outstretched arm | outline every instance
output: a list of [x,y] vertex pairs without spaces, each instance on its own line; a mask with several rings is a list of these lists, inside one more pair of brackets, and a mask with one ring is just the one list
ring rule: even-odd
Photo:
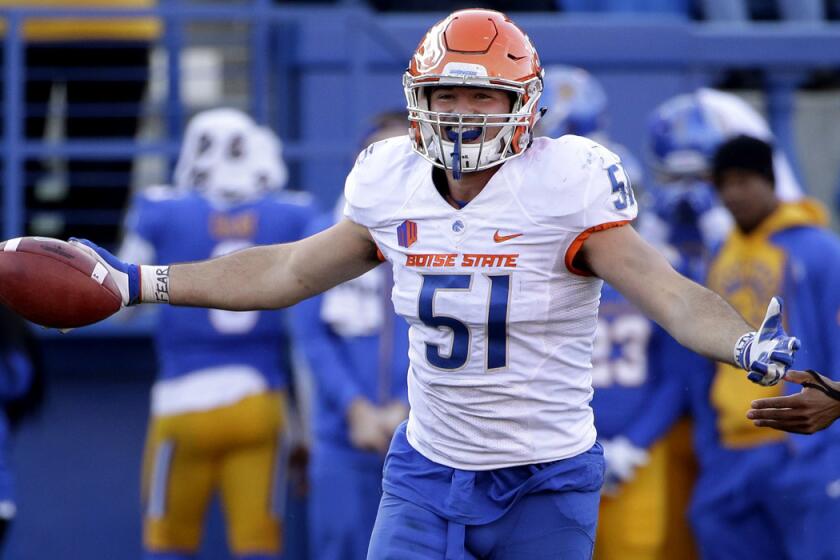
[[293,243],[256,247],[207,261],[174,265],[170,267],[170,303],[174,305],[199,306],[233,310],[245,310],[287,307],[362,274],[379,264],[376,254],[376,248],[367,229],[345,219],[332,227],[312,236]]
[[168,302],[174,305],[204,307],[238,311],[279,308],[289,306],[366,272],[379,264],[374,243],[366,228],[345,219],[332,227],[310,237],[291,243],[254,247],[210,260],[166,266],[137,266],[123,263],[102,249],[89,244],[87,249],[114,274],[122,292],[124,305],[151,302]]
[[638,235],[632,227],[626,226],[604,230],[593,234],[585,242],[581,255],[590,270],[613,286],[667,331],[682,345],[711,359],[735,365],[733,348],[741,336],[754,329],[720,296],[676,272],[662,255]]
[[772,385],[778,382],[792,364],[794,352],[799,348],[799,340],[784,333],[781,322],[781,300],[772,298],[762,325],[755,332],[738,313],[718,295],[677,273],[663,257],[631,228],[627,226],[603,230],[592,234],[586,241],[580,254],[581,264],[611,284],[650,317],[668,331],[680,344],[708,358],[738,366],[746,370],[751,381],[764,385]]

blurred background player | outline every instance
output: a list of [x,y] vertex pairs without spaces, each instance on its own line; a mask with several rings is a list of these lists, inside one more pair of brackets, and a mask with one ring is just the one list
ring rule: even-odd
[[[148,558],[192,558],[199,549],[205,515],[212,497],[218,492],[226,515],[229,546],[237,558],[256,560],[278,557],[281,550],[281,505],[274,494],[285,482],[277,480],[284,457],[283,432],[287,416],[286,390],[289,380],[289,361],[284,313],[276,311],[237,312],[175,307],[162,311],[155,333],[160,369],[151,397],[151,418],[143,467],[144,545]],[[248,116],[234,109],[216,109],[196,115],[189,124],[175,175],[177,187],[152,187],[137,196],[127,220],[126,236],[121,255],[146,261],[181,262],[218,256],[255,245],[299,240],[311,215],[310,208],[273,194],[284,185],[285,171],[276,149],[279,143],[265,130],[260,131]]]
[[[712,254],[731,230],[733,221],[729,213],[720,203],[711,182],[711,161],[717,147],[727,138],[745,132],[769,139],[773,136],[764,118],[736,95],[701,87],[695,92],[676,96],[660,104],[648,118],[648,160],[652,172],[647,191],[648,211],[641,214],[637,224],[639,231],[665,254],[678,271],[698,282],[704,283]],[[678,557],[689,558],[696,554],[685,513],[688,509],[698,468],[692,447],[692,428],[686,419],[677,423],[668,439],[669,457],[668,477],[669,523],[666,540],[666,550]],[[703,407],[702,401],[707,398],[708,388],[699,383],[690,373],[707,367],[707,362],[665,337],[660,352],[662,366],[670,371],[683,372],[681,399],[661,404],[669,406],[660,410],[663,425],[670,421],[673,414],[688,414],[690,408]],[[785,198],[794,199],[800,197],[801,189],[784,154],[779,151],[773,157]],[[675,410],[678,402],[682,403],[682,413]]]
[[609,285],[605,283],[601,295],[601,304],[592,358],[594,395],[592,401],[599,441],[603,446],[606,465],[605,482],[600,508],[595,559],[610,560],[614,558],[648,560],[671,558],[673,553],[665,547],[669,517],[676,514],[669,510],[667,461],[669,450],[664,437],[670,424],[661,412],[663,406],[680,397],[679,377],[662,367],[662,346],[668,335]]
[[[39,140],[49,135],[48,128],[68,140],[109,141],[132,141],[138,130],[149,79],[149,61],[152,45],[161,34],[161,24],[156,18],[34,18],[24,23],[26,80],[23,93],[26,105],[24,129],[28,140]],[[118,221],[97,216],[122,214],[128,201],[132,178],[133,154],[104,157],[72,156],[60,164],[55,160],[28,160],[26,166],[27,202],[36,211],[30,219],[27,230],[29,234],[63,237],[71,235],[91,238],[112,246],[118,239]],[[52,8],[143,8],[155,6],[156,0],[0,0],[0,7],[17,6]]]
[[[384,459],[394,430],[408,415],[406,372],[408,367],[408,324],[396,315],[390,302],[391,281],[388,267],[380,266],[360,277],[340,285],[321,295],[302,302],[292,310],[296,346],[302,350],[315,382],[314,437],[309,470],[309,549],[311,558],[322,560],[361,560],[365,559],[380,499]],[[372,129],[363,144],[367,146],[382,139],[407,134],[408,122],[404,111],[380,113],[374,120]],[[307,235],[326,229],[341,219],[345,203],[342,195],[333,211],[322,215],[310,224]]]
[[[714,452],[714,460],[705,461],[691,516],[705,555],[711,558],[784,558],[782,544],[789,558],[840,559],[840,542],[835,531],[840,514],[840,498],[834,486],[840,485],[840,429],[834,427],[807,437],[757,427],[744,416],[753,400],[782,395],[786,384],[770,387],[736,387],[728,381],[732,371],[725,365],[718,363],[710,391],[720,449]],[[736,226],[711,264],[708,284],[752,322],[761,322],[760,300],[767,293],[781,293],[785,299],[787,327],[799,329],[807,342],[797,358],[798,366],[828,373],[838,372],[840,361],[840,293],[835,280],[840,273],[840,239],[827,229],[827,210],[812,198],[784,202],[775,189],[772,145],[742,134],[721,144],[713,159],[713,180],[722,201],[734,218]],[[799,390],[797,385],[788,385],[787,390]]]
[[[595,413],[598,438],[603,447],[606,464],[605,486],[600,507],[595,559],[609,560],[614,558],[648,560],[666,557],[664,549],[667,511],[666,480],[666,448],[658,439],[663,435],[658,420],[659,401],[675,398],[674,392],[679,390],[678,378],[658,368],[658,341],[666,335],[610,285],[604,283],[592,358],[592,378],[595,391],[591,405]],[[586,136],[608,146],[622,157],[634,186],[642,182],[640,164],[627,149],[610,141],[608,133],[607,96],[601,84],[585,69],[561,65],[546,68],[544,98],[547,110],[540,124],[542,133],[555,137],[570,134]],[[640,207],[646,198],[640,194]]]
[[13,425],[27,404],[24,400],[33,388],[36,372],[31,344],[31,337],[24,322],[16,315],[0,305],[0,403],[3,407],[0,411],[0,553],[2,553],[8,530],[14,519],[17,511],[17,506],[10,460],[10,448]]
[[[710,168],[712,156],[723,141],[742,133],[772,142],[773,136],[764,118],[743,100],[733,94],[701,87],[695,92],[676,96],[659,105],[648,119],[648,160],[653,172],[652,179],[653,211],[640,220],[640,227],[653,239],[661,238],[660,247],[677,250],[671,254],[672,259],[683,260],[687,270],[696,269],[690,278],[704,277],[703,263],[708,260],[708,250],[718,245],[732,228],[732,219],[720,204],[711,185]],[[801,196],[802,190],[786,156],[780,149],[774,152],[774,172],[778,182],[778,196],[784,200],[795,200]]]

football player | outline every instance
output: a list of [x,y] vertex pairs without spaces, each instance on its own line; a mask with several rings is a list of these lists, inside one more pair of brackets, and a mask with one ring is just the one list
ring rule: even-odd
[[383,493],[368,553],[368,558],[586,558],[591,556],[603,475],[603,457],[593,425],[590,362],[602,281],[608,282],[684,344],[708,357],[742,367],[752,381],[770,386],[783,378],[799,342],[782,331],[780,300],[772,299],[762,327],[756,331],[718,296],[676,273],[664,258],[627,225],[636,215],[636,201],[619,158],[592,140],[570,135],[559,139],[531,138],[542,87],[542,67],[529,38],[504,13],[470,8],[452,14],[431,27],[412,58],[403,79],[411,125],[409,137],[381,141],[362,151],[346,181],[344,218],[336,225],[303,241],[253,248],[208,261],[185,264],[139,266],[122,262],[102,249],[76,241],[109,268],[124,293],[124,305],[151,302],[239,310],[287,307],[373,269],[386,259],[394,274],[394,309],[410,323],[408,390],[411,412],[392,440],[384,468]]
[[[655,212],[643,216],[640,225],[644,231],[655,237],[659,234],[673,239],[654,240],[655,244],[678,250],[675,258],[682,260],[687,269],[697,269],[689,275],[694,279],[703,279],[709,249],[719,245],[732,228],[732,219],[718,201],[711,183],[711,160],[716,149],[726,139],[743,134],[772,141],[773,137],[766,120],[744,101],[735,95],[707,88],[701,88],[693,93],[678,95],[664,102],[653,111],[648,124],[648,153],[655,180],[653,192]],[[784,153],[777,149],[774,153],[774,171],[777,178],[779,197],[784,200],[794,200],[801,197],[802,190]],[[696,239],[691,230],[696,230],[700,237]]]
[[[218,491],[225,511],[230,547],[237,558],[260,559],[277,558],[281,549],[281,504],[277,502],[278,476],[284,451],[281,435],[285,428],[286,392],[289,377],[285,317],[282,311],[253,310],[244,312],[172,307],[161,310],[155,340],[161,370],[152,389],[150,422],[143,469],[144,545],[148,559],[183,559],[195,557],[200,545],[204,518],[211,500]],[[277,143],[246,115],[230,108],[199,113],[190,121],[175,176],[177,188],[155,186],[138,194],[128,215],[125,240],[120,255],[129,260],[166,263],[216,257],[257,245],[299,240],[311,215],[309,207],[265,194],[284,183]]]
[[[406,376],[408,365],[408,327],[405,321],[395,315],[388,299],[391,283],[386,267],[380,267],[297,305],[291,311],[295,346],[302,350],[314,380],[313,440],[309,470],[308,530],[310,557],[322,560],[356,560],[365,557],[379,502],[384,457],[394,430],[408,415]],[[379,113],[363,145],[405,133],[408,125],[406,112]],[[307,230],[312,233],[321,232],[343,218],[344,198],[340,198],[335,210],[315,219]]]

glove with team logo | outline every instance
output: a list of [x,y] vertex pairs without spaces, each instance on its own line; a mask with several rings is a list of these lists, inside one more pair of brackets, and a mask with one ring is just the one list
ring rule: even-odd
[[649,460],[649,454],[643,449],[637,447],[624,437],[619,436],[609,440],[600,441],[604,451],[605,467],[605,478],[602,491],[606,495],[615,495],[621,485],[632,480],[638,468],[647,464]]
[[734,354],[735,362],[748,372],[748,379],[762,386],[771,386],[783,379],[786,373],[793,363],[795,353],[800,347],[800,342],[796,337],[788,336],[782,325],[782,313],[783,303],[780,297],[772,297],[764,319],[758,331],[747,333],[740,337],[734,348]]
[[87,240],[71,238],[69,242],[90,255],[101,263],[113,277],[122,296],[122,306],[126,307],[148,302],[161,303],[168,302],[168,267],[162,266],[141,266],[124,262],[105,249]]

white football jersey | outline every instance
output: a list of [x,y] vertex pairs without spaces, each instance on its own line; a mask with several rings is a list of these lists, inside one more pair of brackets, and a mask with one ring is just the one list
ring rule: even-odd
[[381,252],[392,265],[394,280],[392,298],[396,311],[410,323],[408,388],[411,410],[406,433],[410,444],[427,458],[444,465],[467,470],[485,470],[564,459],[585,452],[596,440],[590,401],[592,396],[590,362],[602,280],[574,270],[572,259],[590,231],[622,224],[636,217],[637,206],[629,182],[617,156],[591,140],[573,135],[558,139],[538,138],[522,156],[505,163],[476,198],[459,211],[448,204],[434,187],[431,165],[413,152],[407,136],[380,141],[362,152],[347,180],[345,216],[368,228]]

